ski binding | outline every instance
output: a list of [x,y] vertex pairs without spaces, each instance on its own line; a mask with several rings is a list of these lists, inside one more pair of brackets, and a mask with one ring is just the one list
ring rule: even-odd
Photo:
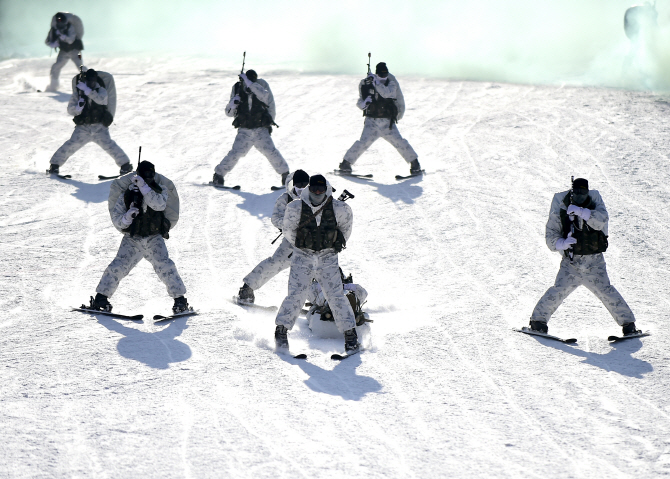
[[607,340],[613,343],[623,341],[629,339],[638,338],[648,336],[651,334],[649,331],[643,332],[644,331],[640,331],[638,332],[630,335],[620,336],[609,336]]
[[254,303],[246,302],[240,299],[238,295],[233,296],[231,301],[235,304],[243,307],[247,307],[260,309],[268,311],[277,311],[279,307],[273,306],[265,306],[259,305]]
[[537,332],[539,331],[534,331],[527,327],[522,327],[521,329],[513,328],[514,331],[520,332],[545,338],[558,341],[567,344],[572,344],[577,342],[577,338],[564,339],[551,335],[545,333]]
[[72,176],[68,174],[69,175],[63,175],[55,173],[50,173],[49,170],[46,170],[47,175],[52,176],[50,175],[54,175],[58,177],[59,178],[67,180],[72,178]]

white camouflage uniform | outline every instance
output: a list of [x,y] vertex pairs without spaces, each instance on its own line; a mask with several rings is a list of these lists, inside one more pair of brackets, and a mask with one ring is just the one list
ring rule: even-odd
[[[280,272],[288,268],[291,264],[291,254],[294,248],[284,237],[274,254],[258,264],[243,280],[251,289],[255,290],[260,288]],[[283,230],[283,221],[286,209],[290,197],[294,201],[299,199],[292,186],[290,190],[282,194],[277,200],[275,204],[271,219],[272,224],[279,229]],[[287,178],[287,190],[292,178],[292,173]]]
[[[267,127],[260,127],[255,129],[239,128],[231,150],[215,168],[215,173],[225,177],[235,166],[239,160],[243,157],[254,147],[266,157],[276,172],[280,175],[289,172],[289,166],[281,154],[276,148]],[[267,82],[260,78],[249,87],[256,97],[268,106],[268,111],[274,122],[276,109],[273,95]],[[227,116],[234,117],[237,109],[242,106],[229,103],[225,111]],[[230,97],[231,101],[235,94],[235,86],[233,86]],[[249,104],[247,108],[251,108],[252,95],[249,95]]]
[[[77,125],[74,130],[70,139],[63,144],[54,154],[49,163],[61,166],[77,151],[91,141],[96,143],[111,156],[119,167],[130,162],[129,158],[125,153],[110,136],[108,128],[101,123]],[[105,88],[96,83],[96,88],[91,91],[87,99],[88,103],[94,102],[101,105],[108,105],[108,95]],[[68,113],[74,116],[78,116],[77,107],[79,99],[79,95],[75,80],[73,83],[73,93],[69,101],[67,109]]]
[[[384,139],[394,146],[407,163],[411,163],[414,160],[418,159],[418,155],[413,149],[407,140],[403,139],[395,123],[390,130],[389,126],[391,119],[381,118],[372,118],[366,117],[364,123],[364,128],[360,139],[355,142],[345,154],[343,159],[353,165],[364,152],[380,137]],[[389,73],[387,78],[390,80],[388,87],[381,83],[374,87],[381,97],[394,99],[398,108],[398,114],[397,119],[400,120],[404,116],[405,106],[403,94],[395,77]],[[361,110],[365,109],[364,100],[366,99],[362,97],[362,90],[365,80],[362,80],[359,85],[359,98],[357,105]]]
[[[282,325],[291,330],[309,293],[313,278],[320,283],[324,297],[331,307],[337,328],[341,332],[355,328],[355,317],[349,301],[344,295],[338,260],[338,253],[332,248],[316,252],[306,249],[294,248],[289,276],[288,293],[279,310],[275,321],[277,325]],[[293,201],[287,206],[283,224],[283,232],[286,239],[291,245],[295,246],[296,233],[300,221],[303,202],[307,203],[315,213],[323,204],[314,207],[309,200],[309,187],[302,191],[301,201]],[[338,227],[347,242],[351,234],[353,223],[353,214],[351,209],[346,203],[333,199],[333,207]],[[325,202],[332,194],[332,188],[328,182]],[[322,213],[316,216],[317,224],[320,224]]]
[[[59,52],[56,61],[52,66],[50,72],[50,84],[46,89],[50,91],[56,91],[59,85],[59,77],[62,69],[70,59],[73,61],[79,70],[82,65],[82,60],[77,57],[81,50],[74,49],[66,52],[59,48]],[[68,28],[65,33],[57,29],[56,30],[57,34],[61,34],[63,37],[57,39],[58,44],[65,43],[70,45],[76,41],[76,28],[70,23],[68,23]],[[45,43],[51,47],[49,35]]]
[[[556,249],[556,241],[564,237],[560,214],[560,209],[567,210],[564,202],[565,196],[570,192],[562,192],[554,195],[545,234],[546,243],[550,250],[560,252],[563,257],[554,285],[548,289],[536,305],[531,317],[531,321],[538,321],[547,322],[568,295],[581,285],[590,290],[604,305],[620,326],[626,323],[635,322],[633,313],[621,295],[611,284],[607,274],[605,261],[602,253],[590,255],[575,255],[572,262],[563,252]],[[602,231],[606,236],[608,232],[608,214],[601,196],[597,190],[589,190],[589,195],[597,206],[586,223],[593,229]]]
[[[95,291],[108,297],[113,295],[122,279],[144,258],[151,263],[160,279],[166,286],[169,296],[175,298],[186,295],[186,289],[174,263],[170,258],[163,237],[158,234],[146,237],[132,236],[125,232],[120,247],[115,258],[106,269]],[[168,191],[164,184],[159,184],[162,190],[160,194],[152,190],[144,196],[143,208],[146,212],[147,205],[156,211],[163,211],[167,205]],[[121,232],[128,227],[121,221],[127,210],[124,200],[124,195],[120,194],[112,213],[112,221],[115,227]]]

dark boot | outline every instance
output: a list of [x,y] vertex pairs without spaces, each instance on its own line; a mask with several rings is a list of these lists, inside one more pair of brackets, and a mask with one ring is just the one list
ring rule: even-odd
[[544,333],[544,334],[548,334],[548,327],[546,322],[540,321],[535,321],[531,320],[530,323],[530,329],[534,331]]
[[255,299],[254,293],[252,288],[248,284],[244,283],[243,287],[241,287],[238,293],[238,297],[241,302],[254,303]]
[[120,167],[120,175],[124,175],[129,173],[133,171],[133,167],[131,163],[129,162]]
[[179,296],[181,297],[174,298],[174,304],[172,309],[174,314],[183,313],[181,312],[187,311],[189,310],[189,306],[187,300],[184,296]]
[[289,349],[288,337],[287,339],[288,330],[285,326],[281,325],[277,325],[275,332],[275,340],[277,348],[284,348]]
[[109,302],[107,296],[97,293],[94,299],[92,296],[90,299],[90,309],[101,311],[110,312],[112,311],[112,306]]
[[286,180],[289,174],[289,172],[284,172],[286,173],[282,173],[281,178],[282,185],[284,185],[286,184]]
[[627,323],[623,324],[622,329],[624,337],[625,336],[638,333],[641,332],[637,330],[634,322],[629,322],[631,323]]
[[410,174],[419,174],[421,171],[421,167],[419,163],[418,159],[416,159],[412,161],[410,165]]
[[357,351],[360,349],[360,345],[358,342],[358,338],[356,328],[351,329],[344,332],[345,344],[345,351],[348,353],[352,353]]
[[50,168],[48,171],[49,174],[59,174],[59,165],[55,164],[50,164]]
[[224,178],[223,176],[216,173],[214,173],[212,183],[216,186],[224,186]]
[[339,168],[340,170],[344,172],[351,173],[352,171],[352,165],[346,160],[344,160],[340,163]]

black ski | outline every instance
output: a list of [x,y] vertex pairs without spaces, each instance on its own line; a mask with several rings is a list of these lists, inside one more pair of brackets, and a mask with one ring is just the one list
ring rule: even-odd
[[117,175],[110,176],[98,175],[98,179],[101,180],[109,180],[118,178],[123,175],[119,174]]
[[88,308],[82,305],[82,308],[73,308],[72,311],[77,311],[94,315],[98,314],[116,318],[137,321],[143,320],[143,315],[137,315],[131,316],[125,315],[109,312],[96,310]]
[[264,306],[253,303],[251,303],[240,300],[238,296],[233,296],[232,300],[231,301],[235,304],[243,307],[247,307],[260,309],[268,311],[277,311],[279,307],[273,306]]
[[538,332],[539,331],[534,331],[527,327],[522,327],[521,329],[513,328],[514,331],[546,338],[549,339],[558,341],[567,344],[577,343],[577,339],[573,338],[568,339],[564,339],[544,333]]
[[618,336],[609,336],[607,340],[614,343],[630,339],[643,337],[648,336],[651,334],[649,331],[645,332],[639,331],[638,333],[630,334],[632,335]]
[[286,188],[284,187],[286,186],[271,186],[271,190],[274,191],[278,191]]
[[304,353],[299,354],[292,357],[295,359],[307,359],[307,355]]
[[340,361],[348,358],[355,355],[359,354],[362,350],[362,347],[357,350],[352,352],[346,353],[344,355],[336,354],[331,355],[331,360],[336,360]]
[[411,174],[406,176],[400,175],[396,175],[395,178],[397,180],[402,180],[412,178],[414,177],[423,175],[425,172],[425,170],[421,170],[420,172]]
[[202,184],[205,185],[212,186],[218,189],[222,189],[239,190],[241,189],[240,185],[232,186],[219,185],[212,183],[214,182],[210,182],[206,184]]
[[337,169],[335,169],[333,174],[336,174],[340,176],[346,176],[363,179],[372,179],[374,175],[370,174],[363,175],[361,174],[356,174]]
[[63,175],[55,173],[50,173],[49,170],[46,170],[47,175],[52,176],[50,175],[54,175],[58,177],[59,178],[66,180],[70,179],[73,177],[70,175]]
[[196,315],[198,314],[198,311],[194,310],[191,307],[190,310],[184,311],[180,313],[174,314],[169,316],[155,315],[153,317],[154,322],[157,323],[174,319],[181,317]]

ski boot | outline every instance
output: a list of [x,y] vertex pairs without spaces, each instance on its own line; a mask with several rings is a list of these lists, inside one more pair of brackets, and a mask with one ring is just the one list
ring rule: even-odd
[[347,160],[343,160],[339,165],[339,170],[346,173],[352,173],[352,166]]
[[546,322],[540,321],[535,321],[531,320],[529,324],[532,331],[540,332],[541,333],[548,334],[548,327]]
[[640,332],[642,331],[637,330],[634,322],[629,322],[631,323],[624,323],[622,327],[622,331],[624,336],[635,334]]
[[275,332],[275,342],[277,348],[284,348],[289,349],[288,337],[287,339],[288,330],[285,326],[281,325],[277,325]]
[[421,173],[422,171],[418,159],[416,159],[411,162],[410,167],[410,174],[413,175],[417,175]]
[[181,297],[174,298],[174,304],[172,309],[173,313],[174,314],[178,314],[190,310],[187,300],[184,296],[179,296]]
[[344,332],[345,344],[345,350],[347,354],[354,353],[360,349],[360,345],[358,339],[357,332],[355,328],[350,329]]
[[253,290],[248,284],[244,283],[243,287],[241,287],[238,293],[238,297],[240,302],[254,304],[255,298]]
[[212,182],[214,186],[224,186],[224,178],[223,176],[216,173],[214,173]]
[[110,312],[112,311],[112,306],[109,302],[107,296],[97,293],[95,297],[96,298],[90,297],[90,305],[87,309],[95,310],[99,311]]
[[59,174],[59,165],[51,163],[50,166],[49,170],[46,172],[49,174]]
[[126,163],[120,167],[120,173],[118,173],[122,176],[133,171],[133,167],[131,163],[129,162],[127,163]]
[[284,172],[286,173],[282,173],[281,178],[282,185],[284,185],[286,184],[286,180],[289,174],[289,172]]

